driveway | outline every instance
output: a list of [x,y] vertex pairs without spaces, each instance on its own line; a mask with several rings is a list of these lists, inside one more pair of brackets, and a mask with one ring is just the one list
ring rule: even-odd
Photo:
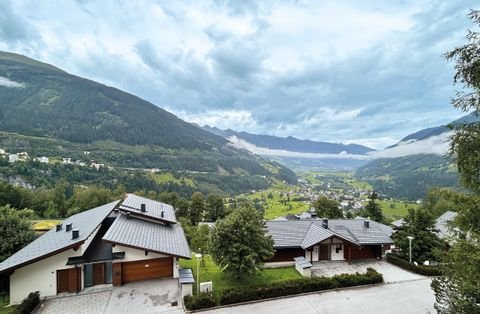
[[61,314],[72,313],[78,314],[109,313],[109,314],[118,313],[184,313],[182,309],[181,304],[173,307],[171,302],[180,301],[179,288],[177,279],[154,279],[129,283],[122,286],[105,289],[101,291],[83,292],[77,295],[73,294],[46,300],[43,305],[36,313],[49,314]]
[[361,272],[362,273],[366,271],[367,267],[371,267],[375,269],[380,273],[383,274],[384,280],[387,283],[407,281],[421,279],[426,277],[410,272],[391,264],[384,260],[368,259],[356,260],[349,264],[343,261],[337,261],[315,262],[312,268],[312,276],[332,276],[337,274]]
[[172,302],[178,302],[180,299],[178,281],[177,279],[153,279],[129,283],[122,286],[114,288],[107,306],[105,313],[109,314],[122,313],[184,313],[182,309],[181,304],[176,306],[172,306]]
[[414,281],[409,281],[370,287],[364,287],[293,297],[238,306],[227,307],[221,309],[203,312],[203,313],[232,314],[265,313],[285,314],[290,313],[298,313],[307,314],[311,313],[334,314],[363,314],[376,313],[405,314],[436,313],[433,306],[435,300],[433,292],[430,287],[431,280],[427,278]]

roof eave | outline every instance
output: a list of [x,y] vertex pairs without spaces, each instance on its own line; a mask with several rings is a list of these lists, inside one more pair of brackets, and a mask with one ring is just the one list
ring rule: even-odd
[[186,256],[172,253],[168,252],[163,252],[161,251],[148,248],[144,248],[136,246],[130,244],[122,243],[121,242],[104,239],[101,239],[104,241],[113,245],[119,245],[135,249],[140,250],[152,252],[160,254],[164,254],[180,258],[191,259],[192,259],[191,255]]

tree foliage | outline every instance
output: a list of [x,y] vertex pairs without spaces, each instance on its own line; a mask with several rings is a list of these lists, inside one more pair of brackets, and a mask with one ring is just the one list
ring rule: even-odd
[[200,192],[195,192],[192,196],[191,198],[189,210],[189,217],[192,225],[197,225],[202,219],[204,214],[205,208],[205,200],[203,194]]
[[274,253],[273,248],[273,241],[270,236],[266,236],[266,227],[261,215],[250,205],[245,202],[242,206],[235,210],[224,219],[218,221],[211,232],[209,248],[213,259],[219,266],[238,277],[241,277],[253,274],[262,264],[266,260],[272,257]]
[[[458,313],[480,313],[480,157],[480,123],[455,125],[455,132],[452,138],[450,153],[456,160],[461,179],[461,183],[473,193],[449,193],[448,199],[453,202],[458,210],[458,214],[453,224],[457,234],[449,251],[445,256],[446,265],[444,271],[445,277],[434,279],[432,285],[436,299],[435,307],[438,312],[443,314]],[[469,31],[467,37],[467,44],[456,48],[446,54],[446,59],[455,61],[455,71],[454,82],[459,83],[462,87],[453,100],[453,105],[460,110],[477,112],[480,108],[480,32]],[[469,15],[476,26],[480,26],[480,11],[471,11]]]
[[20,210],[16,210],[8,205],[0,206],[0,262],[19,250],[29,243],[34,240],[34,232],[29,221],[33,214],[31,210],[26,209]]
[[422,263],[427,260],[430,261],[434,261],[438,260],[438,250],[444,249],[445,245],[441,241],[434,232],[435,219],[431,213],[424,209],[412,210],[414,209],[409,209],[408,215],[404,219],[404,224],[398,231],[394,233],[393,238],[395,245],[401,249],[400,256],[406,260],[409,260],[409,243],[408,236],[413,236],[414,238],[412,242],[412,261],[416,261]]
[[320,196],[313,204],[315,208],[318,217],[331,219],[338,218],[343,218],[343,213],[342,209],[340,209],[338,201],[332,200],[324,196]]
[[372,220],[378,222],[383,222],[384,220],[383,214],[380,206],[376,201],[378,198],[378,194],[374,191],[370,194],[369,199],[367,204],[365,207],[365,215],[366,215]]
[[224,204],[222,196],[211,194],[207,197],[206,202],[206,220],[212,222],[213,222],[219,219],[223,219],[225,217],[226,213]]

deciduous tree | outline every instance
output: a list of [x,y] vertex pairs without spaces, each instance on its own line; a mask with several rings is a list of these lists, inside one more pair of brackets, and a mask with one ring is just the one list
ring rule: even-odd
[[211,232],[209,249],[213,259],[219,266],[238,277],[246,276],[254,273],[262,264],[266,260],[272,257],[274,253],[273,248],[273,241],[270,236],[266,236],[266,227],[261,214],[254,209],[250,204],[244,203],[224,219],[218,220],[215,226]]
[[[453,223],[457,232],[457,236],[445,258],[446,266],[444,267],[445,277],[434,279],[432,285],[436,298],[435,308],[440,313],[480,313],[480,199],[480,123],[475,123],[457,125],[451,143],[450,152],[456,161],[462,184],[473,192],[468,194],[453,193],[446,199],[454,202],[458,210],[458,215]],[[453,105],[457,108],[467,112],[473,110],[476,114],[480,109],[480,32],[469,31],[467,37],[468,43],[447,53],[445,58],[455,61],[455,71],[454,82],[462,85],[462,89],[453,100]],[[469,15],[476,26],[480,26],[480,11],[471,11]]]
[[339,203],[324,196],[320,196],[313,204],[314,208],[315,207],[318,217],[325,218],[333,219],[336,218],[343,218],[343,213],[342,209],[339,208]]
[[34,240],[34,233],[29,220],[33,215],[33,211],[26,209],[19,210],[12,208],[8,205],[4,206],[0,206],[0,262],[19,250],[29,243]]

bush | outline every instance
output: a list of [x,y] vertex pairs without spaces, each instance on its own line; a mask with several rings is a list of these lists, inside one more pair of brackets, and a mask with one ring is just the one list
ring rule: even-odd
[[35,291],[37,292],[31,292],[22,302],[16,309],[16,313],[23,314],[30,314],[37,306],[40,302],[40,295],[39,291]]
[[186,296],[184,302],[187,309],[192,310],[201,309],[218,305],[226,305],[243,302],[272,298],[310,292],[326,290],[338,288],[355,286],[379,283],[383,283],[383,276],[372,268],[368,268],[365,274],[355,273],[357,274],[344,274],[331,277],[317,277],[306,279],[298,279],[264,285],[233,288],[227,289],[221,292],[217,301],[212,295],[205,296],[201,294],[197,297]]
[[418,265],[418,266],[408,261],[403,259],[397,255],[392,253],[388,253],[390,254],[387,254],[387,261],[393,264],[402,268],[422,275],[429,276],[437,276],[442,275],[442,273],[440,267],[436,266],[430,266]]
[[185,296],[184,300],[184,304],[187,309],[192,310],[196,310],[213,307],[217,305],[217,302],[213,294],[209,293],[200,293],[199,295],[193,296]]

